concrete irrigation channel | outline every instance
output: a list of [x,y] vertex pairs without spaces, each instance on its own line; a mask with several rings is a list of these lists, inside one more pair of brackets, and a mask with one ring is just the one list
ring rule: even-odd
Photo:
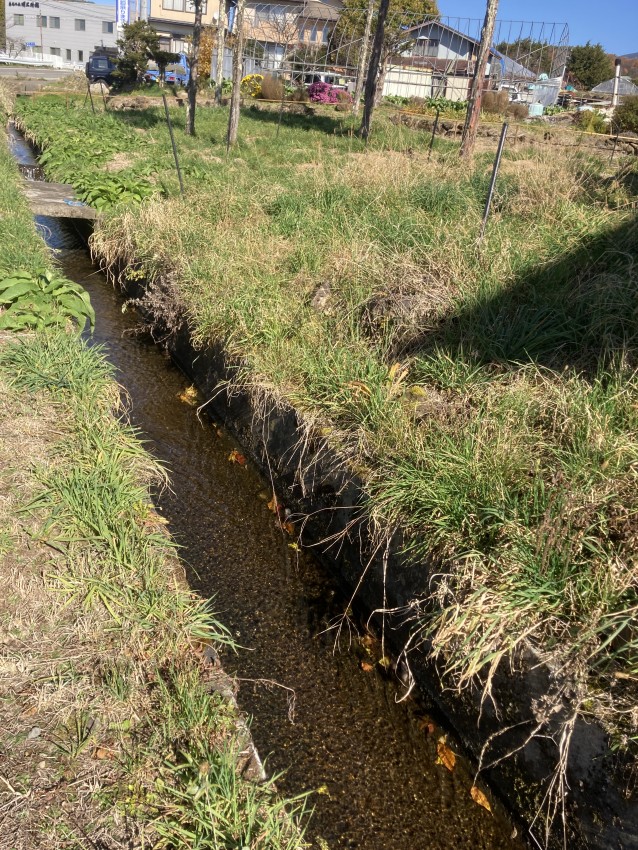
[[[394,672],[385,666],[377,639],[362,627],[362,611],[353,612],[352,632],[344,632],[337,647],[331,627],[349,604],[344,586],[314,557],[298,549],[270,512],[271,486],[254,465],[229,462],[232,452],[245,450],[219,421],[200,418],[187,402],[189,379],[140,329],[140,317],[132,310],[123,310],[123,299],[94,267],[70,220],[36,215],[36,221],[66,276],[86,286],[96,312],[96,328],[90,343],[104,345],[132,404],[132,419],[153,452],[170,467],[172,490],[157,494],[157,504],[181,550],[191,584],[203,595],[214,596],[214,607],[244,649],[223,659],[226,670],[238,678],[238,704],[252,719],[252,735],[269,774],[284,772],[277,783],[286,794],[315,790],[309,836],[316,847],[412,850],[416,848],[514,850],[525,846],[502,803],[484,786],[492,812],[477,804],[470,794],[475,770],[436,707],[425,699],[400,701],[401,689]],[[14,132],[11,147],[25,174],[39,176],[29,147]],[[445,752],[456,753],[454,768],[436,763],[445,737]]]
[[[429,576],[411,568],[394,550],[371,557],[363,583],[359,541],[343,534],[357,509],[357,485],[329,455],[314,464],[303,494],[298,491],[298,423],[293,410],[260,419],[247,396],[226,394],[222,389],[232,370],[221,349],[196,352],[185,327],[161,351],[140,330],[140,317],[133,309],[123,312],[123,302],[90,263],[85,248],[53,217],[38,220],[66,275],[88,288],[97,314],[96,342],[104,342],[133,404],[133,419],[157,455],[170,465],[174,490],[156,497],[182,550],[192,586],[205,595],[214,595],[217,610],[245,648],[237,658],[224,658],[225,667],[239,679],[239,703],[253,718],[252,733],[269,772],[287,770],[279,782],[287,793],[318,789],[310,837],[325,839],[329,847],[392,848],[517,848],[525,845],[500,804],[499,797],[530,823],[540,799],[535,796],[556,765],[556,743],[548,738],[524,743],[534,718],[521,713],[523,703],[542,709],[542,698],[555,673],[530,658],[525,672],[502,671],[493,684],[497,703],[505,710],[506,722],[495,708],[467,691],[462,699],[436,689],[436,674],[424,661],[413,668],[421,689],[420,698],[402,701],[401,668],[395,670],[375,637],[362,628],[383,598],[387,608],[401,608],[422,593]],[[638,848],[638,814],[601,728],[578,719],[572,737],[568,796],[569,848]],[[487,740],[496,740],[491,759],[500,763],[485,773],[493,791],[483,785],[492,813],[477,803],[471,792],[475,765],[461,753],[476,757]],[[273,485],[284,507],[307,516],[303,540],[316,548],[302,551],[271,513]],[[385,633],[389,655],[397,656],[407,633],[390,620]],[[192,381],[201,392],[211,419],[198,419],[185,391]],[[28,147],[16,137],[13,144],[17,158],[32,166],[36,163]],[[133,299],[143,294],[144,282],[132,282],[127,293]],[[537,822],[531,834],[543,841],[543,823]],[[320,540],[341,539],[338,547],[320,547]],[[343,625],[339,645],[335,645],[336,623]],[[521,747],[514,757],[500,762],[500,756]],[[351,612],[348,601],[355,586],[358,590]],[[451,766],[446,754],[450,751],[459,756]],[[563,846],[559,825],[556,846]]]

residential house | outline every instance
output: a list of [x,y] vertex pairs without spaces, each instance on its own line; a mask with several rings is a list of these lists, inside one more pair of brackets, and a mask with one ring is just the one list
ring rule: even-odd
[[[452,100],[462,101],[467,99],[478,53],[479,41],[440,21],[430,20],[405,30],[405,48],[392,57],[385,78],[384,95],[432,97],[442,96]],[[492,75],[495,53],[492,49],[486,71],[487,79]]]

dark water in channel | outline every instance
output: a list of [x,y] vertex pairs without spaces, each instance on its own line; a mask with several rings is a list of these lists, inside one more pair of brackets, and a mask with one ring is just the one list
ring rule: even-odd
[[[324,569],[311,557],[294,552],[267,507],[266,484],[256,471],[229,463],[228,455],[236,445],[226,433],[196,416],[194,410],[177,398],[189,382],[154,346],[135,332],[136,316],[122,310],[122,300],[93,267],[71,232],[51,218],[37,221],[67,276],[88,288],[98,320],[91,343],[103,343],[131,400],[131,418],[148,442],[148,448],[170,468],[173,490],[158,497],[158,503],[178,544],[192,585],[205,596],[214,596],[216,611],[245,650],[224,656],[224,668],[244,680],[273,680],[295,691],[294,724],[289,718],[289,690],[243,680],[238,697],[241,707],[253,717],[252,733],[269,772],[287,770],[278,787],[289,795],[315,788],[323,791],[312,798],[315,808],[308,837],[325,839],[329,847],[378,850],[520,850],[521,842],[511,838],[512,826],[499,810],[494,816],[477,806],[468,795],[472,777],[461,760],[453,773],[436,764],[436,740],[443,730],[428,735],[423,705],[397,704],[394,684],[376,672],[363,672],[359,666],[364,650],[356,640],[349,649],[347,639],[336,652],[332,634],[323,633],[329,622],[344,610],[345,602]],[[30,150],[18,140],[13,145],[19,162],[33,161]]]

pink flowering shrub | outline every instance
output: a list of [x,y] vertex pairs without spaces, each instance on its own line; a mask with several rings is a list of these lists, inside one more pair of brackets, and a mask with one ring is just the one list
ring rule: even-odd
[[330,104],[335,104],[339,102],[338,93],[339,95],[340,90],[325,82],[317,82],[308,86],[308,95],[311,102]]

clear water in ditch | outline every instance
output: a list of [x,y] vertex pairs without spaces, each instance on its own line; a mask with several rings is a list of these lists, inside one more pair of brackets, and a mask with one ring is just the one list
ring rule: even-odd
[[[377,667],[367,671],[360,666],[366,650],[359,641],[343,641],[336,650],[333,633],[325,630],[347,603],[325,570],[314,558],[293,550],[268,509],[267,484],[254,469],[230,463],[227,456],[236,445],[230,436],[209,421],[199,421],[193,409],[178,398],[189,382],[156,347],[138,331],[135,313],[122,311],[123,300],[94,268],[72,233],[55,220],[42,218],[37,222],[67,276],[88,288],[98,318],[91,343],[104,344],[109,359],[118,370],[118,379],[130,396],[132,422],[140,428],[150,450],[170,467],[173,489],[158,496],[158,503],[181,550],[191,585],[204,595],[214,597],[216,610],[244,649],[223,659],[226,670],[240,677],[239,704],[252,718],[252,733],[269,772],[286,771],[278,783],[282,792],[290,795],[318,789],[311,799],[315,809],[307,836],[319,847],[319,836],[334,850],[349,848],[376,850],[521,850],[521,840],[512,837],[513,827],[497,803],[491,815],[470,798],[472,775],[462,758],[452,772],[436,763],[438,738],[446,732],[439,724],[433,731],[427,705],[410,702],[397,704],[395,683]],[[32,153],[17,139],[13,148],[23,163]],[[455,750],[454,738],[448,734],[448,744]]]

